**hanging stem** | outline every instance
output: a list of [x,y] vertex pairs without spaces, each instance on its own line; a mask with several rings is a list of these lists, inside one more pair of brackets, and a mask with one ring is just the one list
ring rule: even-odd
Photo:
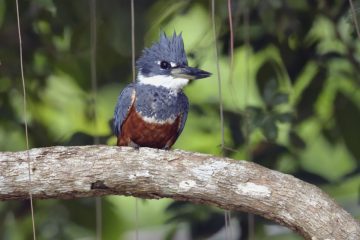
[[212,10],[212,15],[211,13],[212,19],[213,33],[215,52],[216,65],[217,73],[218,85],[219,105],[220,118],[221,134],[221,149],[223,153],[225,145],[224,140],[224,122],[223,109],[222,94],[221,79],[219,61],[218,56],[217,37],[216,29],[215,16],[215,2],[216,1],[212,0],[211,4]]
[[[212,25],[213,35],[215,50],[215,54],[217,73],[218,85],[219,105],[220,117],[221,137],[221,150],[223,156],[224,154],[225,147],[224,132],[224,118],[223,109],[222,94],[221,79],[219,61],[218,53],[217,40],[216,26],[215,17],[215,1],[213,0],[211,2],[211,9]],[[230,212],[225,210],[224,212],[225,224],[226,235],[226,239],[229,239]]]
[[[93,123],[96,130],[97,128],[97,113],[96,109],[97,101],[97,70],[96,66],[97,50],[97,31],[96,24],[97,20],[96,9],[96,0],[90,0],[90,34],[91,56],[91,75],[92,97],[92,103]],[[102,240],[102,201],[101,197],[95,197],[96,219],[96,240]],[[94,135],[94,144],[99,144],[99,137],[96,135]]]
[[16,0],[17,25],[18,31],[19,47],[20,67],[22,84],[23,94],[23,111],[25,130],[26,148],[28,168],[28,185],[29,193],[30,205],[31,215],[32,225],[33,239],[35,240],[36,238],[35,222],[34,215],[33,199],[32,194],[32,188],[31,167],[31,161],[29,151],[29,140],[28,131],[27,110],[27,106],[26,87],[24,75],[23,58],[22,44],[22,40],[20,24],[20,18],[19,5],[18,0]]
[[352,14],[351,12],[352,17],[355,27],[357,34],[357,35],[360,41],[360,31],[358,22],[356,16],[355,8],[353,4],[353,1],[351,0],[349,0],[349,2],[351,10]]
[[[135,21],[134,4],[134,0],[131,0],[131,36],[132,56],[132,80],[135,84],[136,78],[135,59]],[[135,239],[138,240],[139,238],[139,212],[138,207],[139,209],[138,202],[139,202],[138,198],[135,198],[135,225],[136,223],[135,230]]]
[[132,70],[133,82],[137,81],[136,80],[135,60],[135,29],[134,6],[134,0],[131,0],[131,34],[132,52]]

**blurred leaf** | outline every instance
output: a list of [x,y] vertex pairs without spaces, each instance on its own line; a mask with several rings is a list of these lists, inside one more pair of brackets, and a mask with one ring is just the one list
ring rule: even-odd
[[296,132],[292,131],[289,134],[290,143],[297,148],[302,149],[306,148],[306,143]]
[[262,126],[265,116],[263,109],[257,107],[249,106],[246,109],[246,111],[250,120],[250,129],[253,130],[258,127]]
[[175,239],[175,235],[177,232],[178,228],[175,224],[174,226],[171,226],[171,227],[166,234],[166,237],[165,235],[164,240],[171,240]]
[[[197,46],[199,40],[207,42],[211,42],[211,36],[208,31],[210,27],[210,23],[208,20],[208,16],[205,8],[201,5],[195,2],[192,7],[189,8],[181,14],[174,15],[174,16],[166,25],[164,29],[167,33],[172,34],[174,30],[181,32],[184,38],[185,48],[189,50]],[[174,10],[173,8],[183,9],[185,2],[180,1],[180,2],[175,1],[171,6],[167,5],[168,1],[164,1],[166,10],[161,14],[167,14],[168,9],[170,11]],[[154,29],[156,33],[156,41],[158,38],[158,29]],[[192,23],[196,22],[196,24]],[[191,32],[191,34],[187,33]]]
[[343,138],[346,145],[349,150],[358,161],[358,164],[360,164],[360,149],[359,145],[360,141],[360,133],[358,130],[360,122],[360,108],[351,100],[347,96],[340,92],[338,92],[335,102],[335,119],[338,127],[341,133]]
[[323,54],[329,52],[335,52],[344,53],[345,49],[345,45],[337,38],[335,37],[337,33],[336,32],[336,27],[333,21],[329,18],[325,16],[319,16],[314,20],[316,20],[314,25],[313,23],[313,27],[306,38],[313,40],[317,40],[319,41],[317,47],[318,53]]
[[3,76],[0,80],[0,92],[5,92],[9,91],[9,90],[11,86],[11,79],[4,77]]
[[276,63],[272,60],[266,60],[261,66],[258,70],[256,77],[256,82],[260,93],[265,103],[269,103],[272,99],[276,92],[279,86],[278,85],[277,79],[278,77]]
[[[157,27],[161,25],[164,21],[165,23],[167,19],[173,15],[177,16],[176,15],[176,13],[184,8],[186,3],[185,1],[178,1],[171,3],[173,4],[168,5],[166,1],[158,1],[153,4],[153,5],[149,11],[149,15],[153,17],[153,19],[151,19],[151,24],[149,32],[158,32],[158,31]],[[156,34],[156,39],[158,36],[158,34]]]
[[267,105],[271,105],[273,99],[278,87],[277,82],[275,78],[270,78],[264,85],[264,87],[262,91],[264,100]]
[[189,203],[184,201],[174,201],[168,205],[166,209],[166,211],[168,211],[172,212],[186,208],[189,206]]
[[240,145],[244,144],[245,140],[245,137],[241,129],[242,126],[244,126],[244,122],[245,120],[243,116],[243,115],[240,114],[235,112],[225,110],[224,113],[224,117],[228,122],[229,127],[231,130],[230,134],[231,134],[233,144],[235,148],[240,146]]
[[274,120],[272,117],[267,117],[264,121],[262,125],[262,131],[265,136],[268,140],[272,141],[276,140],[278,134],[278,130]]
[[290,123],[293,119],[294,118],[292,113],[284,112],[286,113],[279,113],[275,115],[276,120],[277,120],[283,123]]
[[334,145],[328,142],[325,137],[320,134],[323,124],[318,122],[314,119],[312,119],[303,124],[300,135],[302,139],[306,139],[306,145],[308,146],[299,153],[299,157],[303,169],[309,172],[317,174],[331,181],[337,180],[352,171],[356,165],[356,161],[346,148],[345,144],[341,142]]
[[279,158],[286,153],[290,152],[289,151],[286,146],[267,141],[263,141],[258,144],[257,144],[256,148],[252,150],[251,154],[252,156],[252,160],[257,163],[261,164],[261,165],[269,168],[274,169],[277,164]]
[[312,78],[310,83],[306,86],[304,90],[302,91],[301,98],[296,107],[297,113],[297,119],[298,121],[302,121],[307,118],[313,115],[314,113],[314,104],[320,95],[324,87],[328,73],[327,73],[326,69],[322,68],[319,68],[317,73]]
[[48,82],[47,87],[41,95],[42,103],[34,106],[33,110],[36,114],[34,115],[38,121],[47,126],[53,136],[57,139],[61,138],[68,139],[75,131],[83,131],[87,132],[92,130],[84,115],[85,105],[85,94],[77,85],[70,75],[59,74],[50,77],[47,82]]
[[0,0],[0,28],[1,28],[4,21],[4,19],[6,11],[6,4],[5,0]]
[[299,169],[296,173],[292,174],[295,175],[293,176],[300,179],[306,182],[310,182],[314,184],[319,185],[329,184],[331,182],[325,177],[324,177],[320,174],[313,173],[302,169],[300,171]]
[[203,239],[204,237],[208,237],[217,232],[225,225],[223,214],[224,213],[220,213],[212,208],[208,206],[202,205],[197,205],[187,202],[181,203],[183,202],[173,202],[167,209],[175,213],[173,215],[169,220],[171,222],[188,222],[190,226],[191,234],[194,239]]
[[270,102],[271,102],[271,105],[278,105],[282,104],[287,103],[289,98],[288,94],[279,92],[277,92],[273,97]]
[[[325,191],[329,193],[337,199],[340,200],[349,199],[355,202],[358,200],[359,194],[358,189],[359,191],[360,181],[360,176],[358,173],[357,175],[350,178],[346,179],[342,182],[337,184],[337,188],[332,185],[328,185],[324,186]],[[358,203],[357,206],[358,208]]]
[[[107,196],[107,200],[112,203],[112,207],[111,211],[117,215],[117,217],[121,217],[123,223],[117,224],[111,224],[111,220],[109,220],[109,224],[119,228],[120,227],[123,229],[135,229],[136,224],[141,227],[151,227],[156,226],[163,225],[168,217],[165,211],[167,205],[173,201],[170,199],[148,200],[141,201],[132,197],[116,196]],[[138,222],[136,222],[135,213],[134,215],[136,201],[138,201],[137,204],[139,213],[141,214]]]
[[3,151],[11,151],[24,150],[26,147],[24,132],[22,128],[21,129],[17,127],[11,126],[14,124],[6,124],[6,127],[12,129],[12,131],[6,131],[6,128],[0,128],[0,146],[1,146],[0,150]]
[[[190,107],[190,111],[188,117],[184,130],[175,144],[173,148],[180,148],[185,150],[194,151],[200,151],[205,153],[214,154],[219,154],[221,150],[219,146],[221,142],[221,133],[220,135],[221,127],[218,120],[218,107],[217,104],[215,109],[207,107],[202,109],[205,111],[201,114],[194,112],[192,107]],[[225,142],[231,141],[230,129],[225,124]],[[194,142],[194,136],[196,136],[196,140]]]

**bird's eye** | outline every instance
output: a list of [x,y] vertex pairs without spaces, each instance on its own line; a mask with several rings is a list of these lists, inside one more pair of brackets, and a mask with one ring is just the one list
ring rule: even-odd
[[171,67],[170,63],[166,61],[161,61],[160,64],[160,68],[163,69],[170,69]]

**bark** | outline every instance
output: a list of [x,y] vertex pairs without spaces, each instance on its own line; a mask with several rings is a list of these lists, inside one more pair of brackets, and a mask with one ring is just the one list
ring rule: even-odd
[[0,200],[21,199],[28,198],[30,188],[34,199],[56,198],[67,199],[114,194],[135,196],[143,198],[169,198],[216,206],[226,210],[251,212],[286,226],[302,235],[306,239],[332,239],[336,240],[347,239],[360,239],[360,224],[348,213],[340,207],[326,194],[316,187],[286,174],[271,170],[250,162],[240,161],[203,154],[187,152],[178,150],[168,151],[145,148],[136,149],[125,147],[91,146],[63,147],[54,147],[33,149],[29,151],[31,166],[31,187],[29,183],[27,152],[0,152]]

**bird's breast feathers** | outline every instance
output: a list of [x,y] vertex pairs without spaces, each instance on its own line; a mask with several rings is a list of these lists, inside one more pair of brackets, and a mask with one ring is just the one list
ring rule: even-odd
[[170,91],[172,91],[162,87],[156,87],[152,85],[139,84],[136,89],[136,95],[134,104],[135,110],[143,120],[148,123],[163,124],[170,124],[174,123],[177,118],[184,113],[188,111],[188,104],[186,96],[181,92],[176,93],[178,94],[171,94]]
[[169,118],[165,119],[157,118],[157,116],[155,115],[150,117],[146,116],[142,116],[142,115],[143,114],[139,113],[142,119],[147,123],[160,124],[160,125],[163,124],[173,124],[178,116],[172,116]]
[[122,125],[121,135],[118,136],[118,146],[128,146],[132,142],[140,146],[143,146],[159,148],[166,148],[170,147],[174,143],[177,138],[181,120],[182,116],[180,115],[173,120],[158,120],[155,118],[149,117],[145,117],[135,110],[134,106],[132,106],[129,111],[126,119]]

